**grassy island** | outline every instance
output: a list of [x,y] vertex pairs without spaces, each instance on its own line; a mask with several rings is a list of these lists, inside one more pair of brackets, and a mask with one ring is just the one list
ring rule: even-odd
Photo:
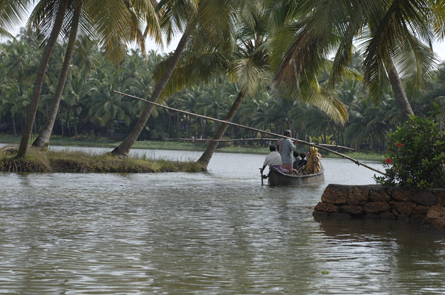
[[198,172],[202,170],[200,166],[194,162],[186,162],[157,159],[155,160],[144,157],[138,158],[118,158],[107,154],[99,155],[91,154],[79,151],[43,151],[32,148],[29,149],[26,157],[19,159],[15,157],[17,151],[16,147],[6,147],[0,151],[0,171],[13,172],[59,172],[82,173],[90,172],[103,173],[145,173],[168,172]]

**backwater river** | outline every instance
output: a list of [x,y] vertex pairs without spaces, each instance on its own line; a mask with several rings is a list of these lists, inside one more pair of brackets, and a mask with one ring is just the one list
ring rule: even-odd
[[[441,235],[424,233],[414,225],[394,221],[352,220],[315,221],[312,215],[313,207],[320,201],[323,190],[329,183],[348,184],[373,184],[374,172],[346,160],[323,158],[322,163],[326,170],[324,183],[293,187],[275,187],[261,186],[260,171],[265,155],[216,153],[210,163],[208,173],[118,174],[26,173],[0,173],[0,294],[445,294],[445,238]],[[165,159],[196,160],[202,152],[146,150],[132,150],[133,154]],[[100,153],[109,150],[103,149],[74,148]],[[365,162],[376,169],[383,169],[378,162]]]

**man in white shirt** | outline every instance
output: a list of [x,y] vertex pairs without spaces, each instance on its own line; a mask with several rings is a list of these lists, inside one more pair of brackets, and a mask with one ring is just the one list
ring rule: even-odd
[[283,172],[289,172],[281,167],[282,162],[281,160],[281,156],[276,150],[276,146],[274,145],[270,145],[269,149],[271,152],[271,153],[267,155],[262,168],[260,168],[261,174],[262,174],[266,166],[268,165],[271,167],[278,169]]

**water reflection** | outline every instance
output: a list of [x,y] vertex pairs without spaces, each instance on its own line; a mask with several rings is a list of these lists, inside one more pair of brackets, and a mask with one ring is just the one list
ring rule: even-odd
[[[210,165],[209,173],[119,174],[77,174],[65,173],[18,174],[0,173],[0,274],[0,293],[27,294],[258,294],[441,294],[444,288],[441,277],[445,273],[443,257],[444,242],[441,236],[427,234],[411,228],[409,224],[369,221],[315,221],[311,214],[327,183],[371,184],[373,172],[340,159],[322,159],[327,171],[325,183],[294,188],[270,188],[261,184],[258,170],[265,156],[233,154],[216,154]],[[156,157],[177,159],[198,157],[200,153],[156,151]],[[323,270],[329,271],[328,275],[321,274]],[[379,169],[379,164],[369,163]]]
[[[323,242],[334,246],[325,258],[333,269],[345,269],[353,275],[363,271],[363,276],[376,281],[376,277],[381,277],[378,284],[380,289],[387,289],[388,294],[397,289],[397,294],[438,294],[443,293],[444,287],[443,281],[437,279],[445,270],[443,263],[443,255],[445,247],[445,243],[441,236],[433,236],[418,230],[418,224],[400,223],[392,221],[358,220],[325,220],[320,221],[320,228],[327,237]],[[345,250],[351,251],[348,255],[344,255]],[[366,265],[366,269],[359,269]],[[387,275],[381,278],[382,273]],[[347,266],[342,265],[347,261]]]

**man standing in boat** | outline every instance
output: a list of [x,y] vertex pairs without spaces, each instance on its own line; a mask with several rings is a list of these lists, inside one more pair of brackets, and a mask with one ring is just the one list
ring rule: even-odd
[[282,140],[281,145],[281,157],[282,163],[281,167],[289,171],[289,173],[292,173],[293,169],[293,163],[295,160],[293,153],[296,149],[295,145],[294,144],[291,140],[291,131],[289,130],[285,130],[284,135],[289,138],[287,138]]

